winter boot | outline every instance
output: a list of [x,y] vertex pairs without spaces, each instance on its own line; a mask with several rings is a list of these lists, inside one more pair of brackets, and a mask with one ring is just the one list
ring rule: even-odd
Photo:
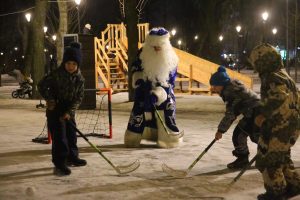
[[160,118],[158,115],[156,118],[156,122],[158,130],[158,136],[157,143],[159,147],[164,148],[173,148],[179,146],[183,141],[184,131],[173,131],[169,128],[165,122],[165,118],[164,111],[159,110],[158,113],[160,114]]
[[72,166],[76,167],[85,166],[87,164],[86,160],[82,159],[81,159],[77,157],[78,158],[68,159],[67,164],[68,166]]
[[66,165],[62,164],[63,165],[57,165],[54,169],[54,174],[59,176],[63,176],[70,175],[71,173],[71,169],[69,169]]
[[142,134],[136,133],[131,131],[127,129],[124,136],[124,143],[127,148],[135,148],[139,147],[142,139]]
[[287,198],[283,195],[275,195],[267,192],[262,194],[261,194],[257,196],[257,200],[287,200]]
[[234,161],[228,164],[227,165],[228,168],[231,169],[239,169],[243,168],[248,164],[249,164],[248,156],[242,156],[244,157],[239,157]]

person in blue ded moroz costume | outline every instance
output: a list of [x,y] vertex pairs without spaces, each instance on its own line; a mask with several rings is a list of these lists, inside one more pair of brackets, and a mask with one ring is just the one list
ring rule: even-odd
[[[173,89],[177,72],[178,58],[174,51],[169,39],[170,36],[168,31],[163,28],[152,28],[146,37],[145,42],[136,59],[132,66],[133,77],[132,80],[132,84],[135,89],[135,96],[134,103],[124,138],[125,147],[139,147],[142,139],[157,142],[158,146],[164,148],[170,148],[177,147],[183,140],[183,131],[179,130],[176,124],[175,119],[176,103]],[[155,107],[160,115],[158,116],[156,112]]]

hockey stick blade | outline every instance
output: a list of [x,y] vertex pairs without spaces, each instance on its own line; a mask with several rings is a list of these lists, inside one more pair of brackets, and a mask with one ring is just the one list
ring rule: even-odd
[[170,167],[165,164],[162,164],[162,170],[167,174],[174,177],[179,178],[185,178],[187,176],[188,172],[189,171],[183,170],[177,170]]
[[103,158],[118,172],[116,173],[122,174],[126,174],[136,170],[140,165],[139,159],[134,162],[128,165],[120,166],[115,166],[102,152],[99,148],[89,141],[87,137],[76,127],[76,125],[71,122],[69,122],[72,126],[87,143],[99,153],[102,157]]
[[136,160],[136,161],[130,164],[121,166],[121,165],[115,167],[117,168],[115,168],[118,173],[121,174],[126,174],[134,171],[140,167],[140,163],[139,160]]
[[178,133],[168,133],[169,135],[175,137],[180,138],[184,136],[184,131],[182,131]]

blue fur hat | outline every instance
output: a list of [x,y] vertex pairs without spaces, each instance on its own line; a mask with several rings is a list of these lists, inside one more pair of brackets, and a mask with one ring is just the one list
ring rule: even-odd
[[75,61],[79,67],[81,63],[82,54],[81,56],[81,44],[76,42],[73,42],[69,45],[71,46],[66,47],[64,51],[63,58],[63,59],[62,63],[66,63],[68,61]]
[[163,36],[164,35],[168,34],[168,32],[165,28],[161,27],[157,27],[159,28],[152,28],[149,33],[149,35]]
[[220,66],[217,71],[218,72],[213,73],[210,79],[210,85],[217,86],[225,86],[230,80],[230,78],[226,72],[226,68],[224,66]]

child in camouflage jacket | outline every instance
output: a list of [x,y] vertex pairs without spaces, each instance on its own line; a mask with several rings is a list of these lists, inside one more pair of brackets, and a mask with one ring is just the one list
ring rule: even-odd
[[250,60],[254,68],[259,74],[261,81],[261,100],[262,106],[260,112],[262,114],[256,117],[255,122],[261,129],[261,134],[258,143],[256,166],[262,174],[266,193],[258,195],[258,200],[282,200],[300,194],[300,176],[295,170],[291,157],[291,147],[295,144],[298,137],[300,128],[299,125],[300,121],[299,114],[299,93],[295,83],[283,68],[283,64],[280,55],[275,48],[268,44],[262,44],[254,48],[250,56]]

